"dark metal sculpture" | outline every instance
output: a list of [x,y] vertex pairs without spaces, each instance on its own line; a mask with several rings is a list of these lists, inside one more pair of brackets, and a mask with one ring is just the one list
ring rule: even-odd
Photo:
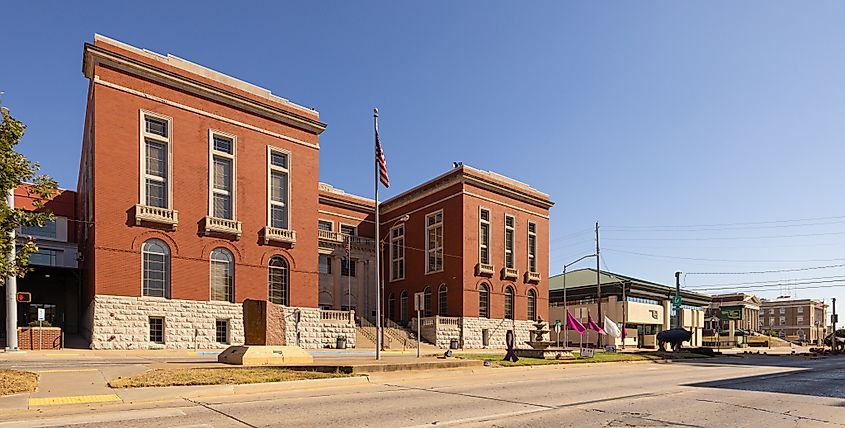
[[669,343],[674,351],[677,352],[681,350],[682,346],[682,342],[691,340],[692,336],[692,332],[682,328],[672,328],[674,329],[664,330],[658,333],[657,336],[658,344],[661,351],[666,351],[665,344]]
[[507,352],[505,358],[504,356],[504,361],[509,361],[516,362],[520,359],[516,355],[514,351],[515,338],[512,330],[508,330],[506,333],[506,338]]

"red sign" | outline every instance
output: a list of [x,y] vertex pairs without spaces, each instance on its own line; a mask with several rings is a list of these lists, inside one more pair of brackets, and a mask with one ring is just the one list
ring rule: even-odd
[[19,303],[30,303],[31,301],[31,293],[29,292],[17,292],[16,295],[16,301]]

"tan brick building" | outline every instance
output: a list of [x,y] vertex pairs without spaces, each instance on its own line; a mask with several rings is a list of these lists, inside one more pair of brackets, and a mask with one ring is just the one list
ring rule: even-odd
[[762,332],[771,332],[785,339],[798,342],[817,343],[824,338],[827,327],[827,304],[820,300],[810,299],[799,299],[779,298],[771,300],[762,300],[760,311],[760,328]]

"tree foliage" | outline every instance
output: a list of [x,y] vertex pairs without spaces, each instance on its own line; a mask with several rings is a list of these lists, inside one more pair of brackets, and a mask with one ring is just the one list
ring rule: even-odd
[[[0,123],[0,192],[0,253],[0,284],[5,284],[5,278],[9,276],[23,276],[28,270],[27,264],[29,256],[38,249],[31,237],[26,237],[18,241],[19,246],[14,261],[9,256],[16,243],[10,238],[10,232],[22,226],[43,226],[47,220],[53,220],[53,215],[44,208],[44,204],[57,194],[57,184],[51,177],[39,173],[40,166],[15,150],[15,146],[19,143],[24,134],[26,126],[12,117],[7,109],[2,108],[2,123]],[[27,190],[37,211],[26,211],[10,207],[6,199],[7,192],[14,191],[21,183],[29,183]]]

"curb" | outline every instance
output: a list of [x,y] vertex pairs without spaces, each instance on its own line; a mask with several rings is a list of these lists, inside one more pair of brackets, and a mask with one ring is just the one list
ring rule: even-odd
[[115,393],[121,398],[124,404],[140,403],[184,399],[218,397],[304,390],[344,386],[366,385],[371,383],[368,376],[353,376],[340,378],[320,379],[313,379],[279,382],[227,385],[178,386],[166,387],[151,387],[114,389]]

